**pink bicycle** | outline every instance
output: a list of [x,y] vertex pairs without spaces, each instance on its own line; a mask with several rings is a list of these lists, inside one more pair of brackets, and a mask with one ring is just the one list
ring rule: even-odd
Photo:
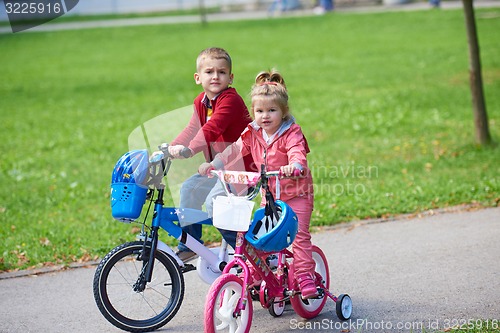
[[[340,320],[348,320],[352,313],[352,301],[348,294],[343,294],[337,297],[329,291],[330,281],[328,262],[320,247],[313,246],[313,258],[316,264],[315,272],[318,298],[303,300],[294,274],[293,253],[286,248],[293,243],[297,230],[297,218],[292,209],[283,201],[274,199],[269,190],[268,181],[270,177],[276,177],[276,195],[279,199],[279,183],[280,173],[276,171],[266,173],[263,166],[261,173],[212,171],[225,185],[228,198],[224,210],[233,210],[233,221],[227,218],[218,219],[217,207],[214,208],[214,225],[220,228],[232,230],[237,232],[235,253],[233,259],[225,267],[222,273],[211,286],[206,299],[204,315],[205,332],[249,332],[251,325],[253,313],[252,299],[259,300],[262,306],[267,309],[272,316],[277,317],[282,315],[288,300],[297,314],[306,319],[314,318],[321,312],[328,298],[336,302],[336,313]],[[251,205],[241,210],[242,200],[249,202],[256,197],[261,188],[265,191],[266,207],[260,208],[254,214],[253,221],[249,227]],[[250,184],[254,190],[248,195],[241,197],[234,196],[230,191],[230,183]],[[263,280],[258,289],[252,285],[253,279],[251,271]],[[235,223],[234,219],[241,221]]]

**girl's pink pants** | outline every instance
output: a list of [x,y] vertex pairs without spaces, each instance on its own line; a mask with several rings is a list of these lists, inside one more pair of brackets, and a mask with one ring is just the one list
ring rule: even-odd
[[298,219],[298,232],[292,246],[294,257],[295,272],[296,276],[306,273],[312,274],[315,269],[315,263],[312,258],[312,250],[311,235],[309,231],[310,221],[313,208],[313,195],[305,195],[303,196],[299,196],[291,199],[286,202],[293,210],[296,214]]

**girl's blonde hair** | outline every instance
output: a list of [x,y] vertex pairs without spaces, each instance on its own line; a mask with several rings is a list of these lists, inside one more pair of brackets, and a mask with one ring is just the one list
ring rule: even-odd
[[269,71],[264,71],[259,73],[256,78],[255,83],[252,88],[251,92],[252,106],[252,114],[254,111],[254,100],[260,98],[269,98],[274,100],[280,107],[283,111],[283,119],[287,120],[291,117],[290,115],[288,103],[288,94],[283,76],[278,72],[274,70]]

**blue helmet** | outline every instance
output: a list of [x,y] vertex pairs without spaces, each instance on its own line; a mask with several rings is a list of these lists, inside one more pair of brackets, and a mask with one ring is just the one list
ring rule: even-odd
[[248,242],[258,250],[266,252],[277,252],[283,250],[292,244],[298,231],[298,220],[296,215],[289,205],[280,200],[275,201],[279,217],[278,221],[274,216],[265,215],[265,208],[260,208],[255,212],[253,221],[245,237]]
[[130,183],[143,184],[146,179],[148,172],[148,161],[149,155],[147,149],[137,150],[130,151],[124,154],[115,165],[112,175],[112,184],[119,183]]

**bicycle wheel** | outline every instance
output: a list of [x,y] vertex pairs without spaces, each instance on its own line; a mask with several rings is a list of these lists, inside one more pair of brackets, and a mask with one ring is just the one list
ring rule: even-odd
[[204,313],[205,333],[225,332],[236,333],[248,333],[250,330],[253,312],[253,308],[249,291],[247,297],[250,301],[246,303],[246,307],[238,315],[234,315],[235,310],[240,300],[243,287],[243,283],[240,278],[232,274],[222,274],[212,285],[207,295]]
[[337,315],[340,320],[346,320],[350,319],[352,312],[352,301],[349,295],[345,294],[341,294],[338,298],[336,304],[336,311]]
[[[300,316],[306,319],[311,319],[317,316],[322,310],[326,302],[327,297],[320,298],[316,299],[311,299],[303,300],[300,295],[295,295],[290,301],[295,312]],[[315,270],[317,278],[317,281],[321,276],[322,283],[328,290],[329,286],[329,270],[328,263],[324,254],[321,249],[314,245],[313,247],[312,257],[316,264]],[[291,273],[290,278],[294,280],[292,285],[295,286],[294,289],[298,290],[298,285]]]
[[270,314],[274,317],[280,317],[284,312],[286,303],[283,299],[282,297],[277,297],[273,299],[272,298],[272,303],[268,310]]
[[93,284],[94,298],[99,309],[105,318],[118,328],[132,332],[146,332],[155,330],[163,326],[172,319],[180,307],[184,294],[184,279],[179,267],[170,256],[160,251],[156,251],[151,283],[144,284],[144,275],[150,251],[150,244],[147,245],[145,255],[140,257],[143,247],[143,242],[137,241],[120,245],[110,251],[100,263],[95,274]]

